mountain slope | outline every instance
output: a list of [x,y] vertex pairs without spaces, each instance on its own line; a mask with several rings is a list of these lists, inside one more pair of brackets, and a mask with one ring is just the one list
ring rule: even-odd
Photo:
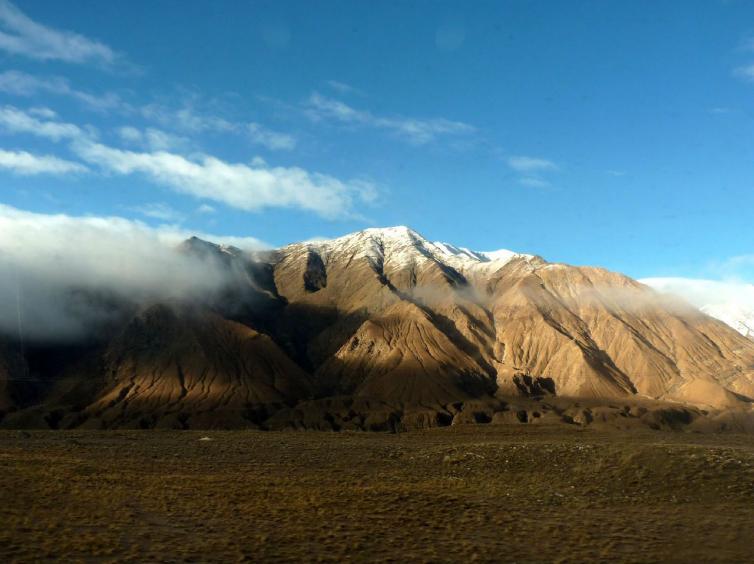
[[308,396],[310,385],[308,376],[285,355],[269,337],[243,325],[205,311],[191,311],[159,305],[149,308],[132,320],[122,333],[108,347],[103,357],[106,381],[80,417],[93,427],[174,425],[213,427],[250,426],[254,408],[271,404],[286,404]]
[[349,340],[316,371],[315,377],[340,393],[409,405],[442,406],[451,402],[478,396],[494,390],[488,374],[477,362],[464,352],[440,329],[427,311],[410,302],[401,302],[393,305],[380,314],[364,322]]

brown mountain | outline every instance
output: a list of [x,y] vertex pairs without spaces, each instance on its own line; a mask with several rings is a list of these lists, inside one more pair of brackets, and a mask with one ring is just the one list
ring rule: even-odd
[[[548,263],[538,257],[501,253],[485,255],[429,242],[406,227],[365,231],[332,241],[295,245],[282,249],[274,271],[277,290],[291,305],[311,312],[336,311],[340,315],[322,331],[307,335],[309,361],[313,361],[315,380],[336,380],[346,386],[342,391],[398,400],[405,391],[405,368],[417,378],[430,373],[438,386],[450,373],[460,376],[494,379],[500,393],[520,393],[524,376],[549,388],[555,395],[595,398],[637,397],[673,400],[715,407],[736,405],[754,396],[754,345],[728,327],[681,302],[660,295],[630,278],[601,269]],[[355,332],[351,327],[354,316],[365,319]],[[317,286],[307,288],[306,279],[319,279]],[[432,384],[421,387],[431,396]],[[364,380],[354,387],[354,378]]]
[[[690,420],[705,412],[750,414],[754,393],[754,342],[683,302],[664,296],[625,276],[597,268],[552,264],[538,257],[507,252],[480,253],[428,241],[407,227],[367,230],[329,241],[301,243],[252,257],[196,240],[188,241],[181,252],[222,253],[224,264],[238,275],[225,293],[205,304],[157,304],[145,308],[116,334],[72,364],[40,393],[44,399],[34,407],[13,404],[5,398],[5,426],[33,421],[32,412],[49,423],[51,411],[58,426],[284,427],[347,428],[402,428],[456,421],[509,420],[505,412],[518,413],[512,420],[530,420],[530,414],[556,413],[561,420],[590,422],[598,411],[568,413],[567,407],[579,400],[595,406],[620,403],[623,417],[644,413],[631,405],[686,405]],[[0,381],[9,371],[0,356]],[[544,406],[538,410],[528,406],[532,400]]]

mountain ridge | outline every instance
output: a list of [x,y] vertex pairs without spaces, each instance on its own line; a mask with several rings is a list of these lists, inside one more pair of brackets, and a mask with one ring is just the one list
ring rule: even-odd
[[[750,412],[754,396],[754,342],[679,300],[673,300],[624,275],[599,268],[550,263],[538,256],[505,250],[484,253],[430,241],[406,226],[368,229],[329,240],[301,242],[256,254],[191,238],[177,251],[212,257],[210,262],[228,271],[227,288],[204,303],[144,304],[132,319],[75,363],[66,364],[65,377],[42,375],[34,397],[25,400],[12,390],[3,393],[5,408],[0,425],[12,426],[51,417],[58,426],[120,427],[125,426],[245,426],[310,428],[412,426],[455,420],[465,405],[477,405],[483,421],[517,403],[549,398],[547,402],[657,402],[701,410]],[[1,389],[12,388],[13,378],[0,371]],[[11,354],[2,366],[17,366]],[[348,405],[361,405],[366,412],[354,412]]]

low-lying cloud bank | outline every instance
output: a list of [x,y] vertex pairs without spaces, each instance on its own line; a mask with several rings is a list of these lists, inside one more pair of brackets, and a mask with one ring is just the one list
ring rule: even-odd
[[[0,204],[0,334],[29,341],[70,341],[79,339],[118,312],[112,304],[123,301],[135,303],[158,300],[201,299],[224,287],[232,273],[210,257],[200,257],[177,250],[179,243],[194,234],[168,226],[153,228],[141,222],[117,217],[100,217],[39,214]],[[260,249],[265,245],[254,238],[228,238],[196,234],[222,244],[231,244],[246,250]]]
[[668,278],[647,278],[639,281],[661,292],[678,295],[709,315],[722,321],[747,336],[754,336],[754,284],[737,281],[718,281],[712,280],[666,277]]
[[672,277],[642,278],[641,282],[661,292],[674,294],[683,298],[699,308],[712,304],[729,301],[733,301],[754,306],[754,285],[747,283],[735,281],[725,281]]

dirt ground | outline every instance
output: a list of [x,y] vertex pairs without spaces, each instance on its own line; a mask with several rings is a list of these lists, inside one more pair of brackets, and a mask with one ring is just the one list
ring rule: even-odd
[[754,436],[635,431],[623,433],[541,426],[473,426],[469,425],[400,434],[230,431],[64,431],[0,431],[0,561],[80,560],[93,561],[450,561],[581,562],[585,561],[668,562],[754,561]]

